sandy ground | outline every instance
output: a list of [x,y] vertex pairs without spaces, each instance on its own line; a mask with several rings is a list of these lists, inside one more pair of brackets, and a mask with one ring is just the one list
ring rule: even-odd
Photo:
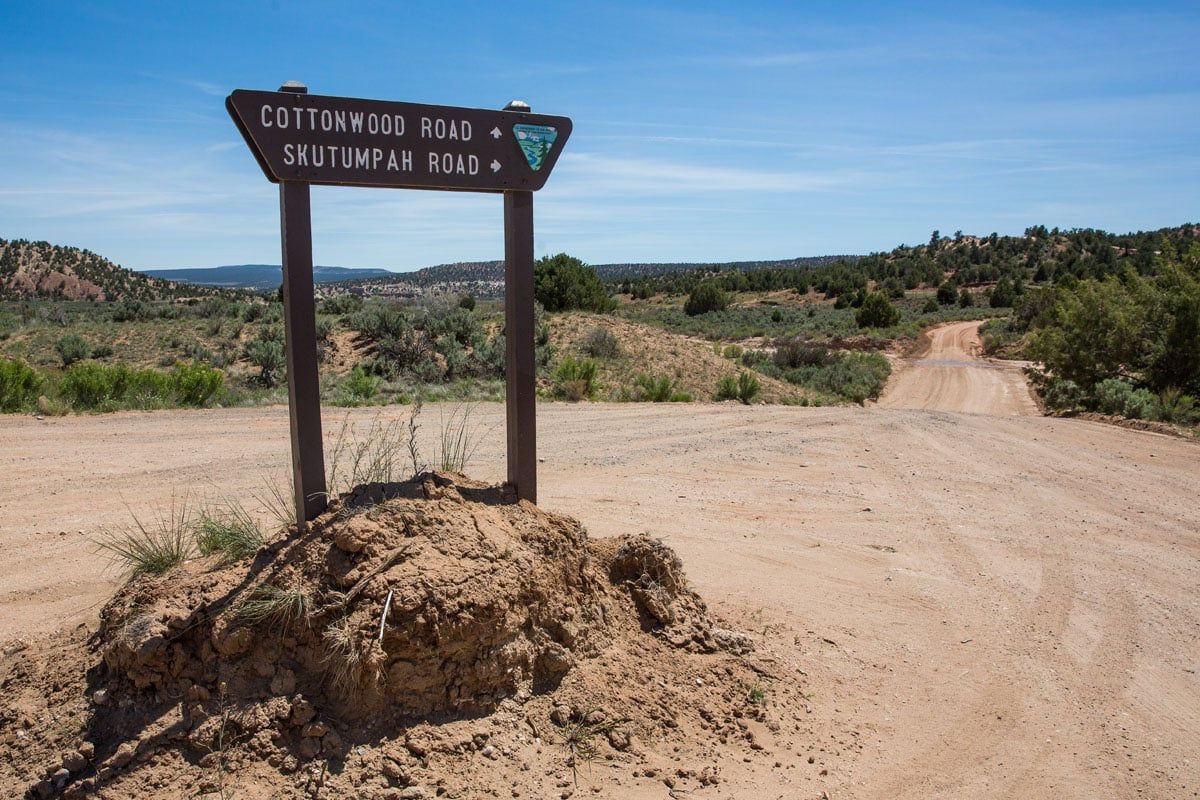
[[[580,517],[595,536],[650,530],[677,548],[698,588],[719,612],[795,651],[807,674],[820,759],[798,795],[764,772],[761,797],[902,798],[1200,797],[1200,508],[1200,450],[1193,442],[1086,421],[1025,416],[1018,373],[976,364],[969,350],[971,326],[949,326],[934,337],[926,360],[900,370],[881,407],[859,408],[551,404],[539,408],[542,505]],[[41,634],[92,619],[116,578],[90,543],[100,528],[169,504],[172,496],[243,495],[288,463],[286,408],[46,418],[0,418],[0,537],[0,639]],[[484,480],[502,476],[502,408],[488,405],[479,417],[493,427],[469,470]],[[425,411],[426,451],[432,453],[439,408]],[[892,407],[904,404],[942,406],[950,401],[982,414]],[[334,429],[344,412],[330,409],[325,426]],[[378,412],[363,409],[351,415],[364,423]]]

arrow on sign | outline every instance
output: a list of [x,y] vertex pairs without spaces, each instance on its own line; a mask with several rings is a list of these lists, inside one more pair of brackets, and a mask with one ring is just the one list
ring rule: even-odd
[[498,127],[494,127],[490,132],[494,139],[499,139],[502,135],[500,130]]
[[490,165],[493,172],[498,172],[501,168],[501,164],[498,160],[493,160]]

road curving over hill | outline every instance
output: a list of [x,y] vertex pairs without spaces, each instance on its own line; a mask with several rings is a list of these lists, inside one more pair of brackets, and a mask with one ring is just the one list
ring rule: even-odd
[[877,404],[884,407],[976,413],[1003,416],[1033,416],[1040,413],[1018,363],[984,359],[980,356],[982,349],[979,333],[980,321],[966,321],[937,327],[925,332],[914,356],[899,360],[891,381]]

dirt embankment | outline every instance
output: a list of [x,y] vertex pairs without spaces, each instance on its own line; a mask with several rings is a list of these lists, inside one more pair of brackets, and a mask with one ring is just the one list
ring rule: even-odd
[[1029,416],[1038,414],[1038,407],[1018,363],[981,358],[982,346],[979,335],[980,321],[968,321],[936,327],[924,333],[913,352],[906,358],[899,359],[890,382],[877,404],[884,407],[919,409],[1000,415]]
[[752,637],[714,625],[702,600],[688,585],[678,556],[658,540],[638,536],[590,541],[579,522],[515,500],[509,492],[452,475],[428,472],[404,483],[365,485],[338,500],[305,532],[292,529],[241,561],[194,558],[162,576],[140,576],[125,584],[100,613],[101,627],[88,641],[72,635],[70,648],[40,645],[9,653],[2,670],[0,788],[5,796],[178,798],[188,796],[359,797],[377,800],[494,795],[571,796],[581,771],[601,764],[608,784],[630,798],[719,786],[730,764],[767,766],[766,745],[783,753],[812,744],[801,728],[802,685],[771,658],[755,657]]

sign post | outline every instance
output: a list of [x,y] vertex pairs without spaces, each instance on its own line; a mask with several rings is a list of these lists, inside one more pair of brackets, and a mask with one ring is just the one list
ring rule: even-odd
[[506,381],[507,478],[520,498],[536,504],[536,461],[534,297],[533,236],[533,193],[526,191],[508,191],[504,196],[505,259]]
[[292,456],[297,523],[302,527],[327,506],[319,398],[309,188],[310,184],[504,193],[507,477],[518,497],[536,503],[536,462],[533,243],[533,193],[544,185],[573,129],[570,118],[530,113],[528,105],[515,101],[501,111],[310,95],[304,85],[289,81],[276,92],[234,90],[225,105],[267,179],[280,185],[280,201],[284,308]]

